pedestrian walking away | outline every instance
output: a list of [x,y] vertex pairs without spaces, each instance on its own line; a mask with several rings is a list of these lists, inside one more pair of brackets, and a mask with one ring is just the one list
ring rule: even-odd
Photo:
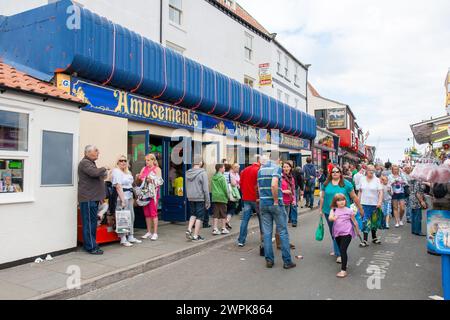
[[258,173],[260,169],[261,165],[261,160],[259,156],[256,162],[244,169],[241,173],[240,178],[240,182],[242,193],[243,208],[243,212],[238,241],[238,245],[241,247],[244,247],[246,243],[248,231],[248,225],[254,211],[257,214],[260,232],[261,243],[260,248],[260,254],[264,253],[263,246],[263,236],[259,202],[259,194],[257,184]]
[[105,185],[104,181],[107,176],[107,168],[97,168],[95,161],[97,161],[99,157],[99,151],[97,147],[90,145],[85,147],[84,152],[85,156],[78,165],[78,175],[79,179],[78,184],[78,200],[80,208],[82,220],[83,246],[88,253],[96,255],[100,255],[104,253],[99,247],[96,241],[97,221],[97,215],[100,201],[104,200],[106,196]]
[[[141,238],[148,239],[154,241],[158,240],[158,206],[160,195],[160,191],[162,180],[162,172],[159,166],[156,158],[154,154],[150,154],[145,157],[146,165],[141,171],[141,172],[137,177],[139,183],[145,180],[155,189],[155,194],[154,198],[150,200],[150,203],[143,208],[144,213],[147,227],[147,233]],[[150,231],[153,223],[153,233]]]
[[331,211],[328,220],[333,222],[333,236],[338,244],[342,259],[341,264],[341,271],[337,275],[338,278],[345,278],[347,275],[347,268],[348,256],[347,251],[352,239],[359,233],[358,225],[355,218],[355,212],[351,209],[347,207],[347,199],[345,195],[341,194],[336,194],[331,204]]
[[208,176],[206,170],[203,169],[204,165],[203,161],[199,160],[194,163],[193,168],[186,172],[186,188],[189,204],[191,216],[188,225],[188,229],[186,232],[187,239],[196,242],[205,240],[200,234],[200,230],[211,205],[210,198]]
[[[213,229],[212,234],[215,235],[228,234],[230,233],[227,228],[227,205],[229,201],[227,182],[224,175],[225,171],[225,164],[217,164],[215,167],[217,173],[213,176],[211,184],[212,197],[213,223]],[[220,221],[222,227],[221,232],[218,227]]]
[[339,263],[342,261],[339,247],[333,236],[332,229],[333,231],[333,222],[329,220],[329,215],[331,211],[331,207],[332,201],[336,194],[343,194],[346,198],[346,206],[349,207],[351,198],[359,210],[361,214],[364,214],[364,211],[356,194],[354,188],[352,184],[343,178],[343,174],[341,169],[337,166],[335,166],[332,171],[332,175],[328,177],[326,182],[325,182],[321,191],[320,208],[320,214],[325,216],[329,229],[333,244],[334,251],[329,255],[336,256],[336,262]]
[[307,163],[304,167],[303,172],[304,170],[305,182],[305,190],[304,192],[305,196],[306,206],[313,210],[314,202],[314,196],[317,171],[315,167],[312,163],[312,160],[310,156],[306,159]]
[[295,180],[296,186],[297,200],[297,204],[301,206],[302,209],[303,207],[303,203],[304,183],[304,179],[303,172],[302,168],[298,166],[293,171],[293,176]]
[[426,210],[428,207],[425,200],[423,187],[421,182],[415,179],[411,181],[411,193],[410,197],[412,214],[411,212],[411,224],[412,234],[419,236],[427,236],[422,231],[422,210]]
[[261,217],[263,225],[264,249],[267,268],[272,268],[275,262],[272,242],[273,228],[273,222],[275,221],[277,230],[279,231],[281,245],[282,257],[285,269],[290,269],[297,266],[292,260],[289,245],[289,236],[287,228],[287,219],[283,204],[283,197],[281,185],[282,183],[282,170],[280,166],[281,159],[271,160],[266,154],[262,159],[262,166],[258,173],[258,185],[260,197],[260,203]]
[[407,223],[411,223],[411,208],[410,197],[411,181],[412,179],[410,175],[412,171],[412,168],[408,165],[407,165],[402,169],[403,174],[406,179],[405,194],[405,209],[406,221]]
[[381,244],[381,240],[377,236],[377,227],[382,222],[377,220],[382,217],[373,217],[378,214],[378,210],[381,209],[383,200],[383,187],[378,179],[375,175],[375,167],[370,164],[367,168],[366,175],[359,180],[358,191],[359,189],[359,198],[364,211],[363,218],[363,225],[364,241],[360,246],[365,247],[369,246],[368,239],[368,235],[370,231],[372,235],[372,242],[375,244]]
[[118,234],[121,240],[120,244],[127,247],[131,247],[135,243],[139,243],[143,242],[134,237],[134,227],[135,215],[134,211],[133,190],[133,185],[134,179],[132,175],[129,170],[129,165],[126,156],[122,155],[118,159],[116,163],[116,167],[112,170],[112,184],[115,188],[118,196],[116,210],[119,208],[130,211],[131,217],[131,228],[129,232],[122,233]]

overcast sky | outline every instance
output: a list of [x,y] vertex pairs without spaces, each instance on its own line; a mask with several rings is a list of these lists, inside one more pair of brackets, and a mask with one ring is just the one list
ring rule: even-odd
[[450,0],[421,1],[409,0],[281,0],[274,1],[248,0],[239,0],[241,5],[271,32],[278,33],[277,39],[302,62],[312,64],[310,80],[322,96],[348,104],[354,112],[358,122],[365,132],[369,129],[370,135],[368,143],[378,147],[378,157],[384,160],[398,161],[403,158],[404,149],[413,144],[406,139],[413,137],[409,125],[423,120],[445,115],[445,93],[444,82],[450,63]]

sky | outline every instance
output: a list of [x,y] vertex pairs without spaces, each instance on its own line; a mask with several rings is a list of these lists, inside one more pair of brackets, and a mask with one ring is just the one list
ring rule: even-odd
[[[312,64],[309,76],[310,81],[322,96],[348,104],[354,113],[365,134],[369,130],[368,144],[378,147],[376,157],[386,161],[396,162],[403,158],[405,148],[412,147],[412,133],[409,125],[445,115],[445,78],[450,66],[450,0],[421,1],[411,0],[281,0],[274,1],[264,0],[239,0],[238,2],[266,28],[272,33],[277,33],[277,39],[304,64]],[[427,147],[419,145],[419,150]]]

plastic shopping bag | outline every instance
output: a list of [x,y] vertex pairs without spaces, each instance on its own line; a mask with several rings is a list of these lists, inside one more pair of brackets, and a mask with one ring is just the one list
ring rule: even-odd
[[318,227],[316,231],[315,237],[317,241],[322,241],[324,237],[324,227],[323,216],[321,216],[320,219]]
[[133,225],[132,227],[131,218],[131,214],[130,210],[116,210],[116,233],[120,234],[129,233],[131,232]]

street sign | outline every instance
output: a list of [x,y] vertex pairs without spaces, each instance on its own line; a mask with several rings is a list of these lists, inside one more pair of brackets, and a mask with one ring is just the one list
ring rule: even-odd
[[270,64],[268,63],[264,63],[266,64],[260,64],[259,67],[259,85],[262,86],[268,86],[272,85],[272,76],[270,72]]

